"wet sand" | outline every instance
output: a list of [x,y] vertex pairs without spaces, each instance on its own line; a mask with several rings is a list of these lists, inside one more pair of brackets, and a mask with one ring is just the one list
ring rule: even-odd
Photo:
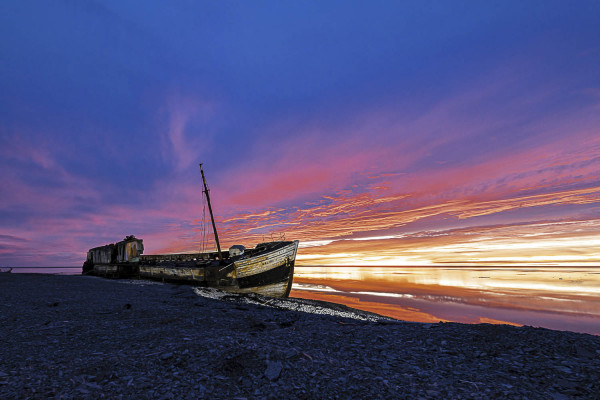
[[233,296],[206,289],[139,281],[108,280],[92,277],[25,274],[0,274],[0,398],[236,398],[261,399],[300,398],[523,398],[536,399],[597,398],[600,391],[600,336],[505,325],[443,323],[412,323],[395,321],[340,306],[298,299],[276,300],[254,296]]

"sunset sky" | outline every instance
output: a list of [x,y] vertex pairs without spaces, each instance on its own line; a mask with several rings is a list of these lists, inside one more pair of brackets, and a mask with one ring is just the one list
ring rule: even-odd
[[131,234],[144,239],[145,253],[199,251],[203,208],[199,162],[204,165],[223,246],[252,245],[271,237],[301,240],[297,263],[305,265],[600,265],[600,1],[412,1],[297,1],[12,1],[0,3],[0,266],[81,266],[88,248],[118,241]]

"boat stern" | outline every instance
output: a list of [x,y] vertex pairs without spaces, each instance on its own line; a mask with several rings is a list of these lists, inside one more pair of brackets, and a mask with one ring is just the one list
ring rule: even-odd
[[235,275],[238,287],[235,291],[241,293],[255,293],[271,297],[288,297],[292,286],[295,261],[299,240],[288,242],[279,242],[265,243],[266,250],[255,255],[239,260],[234,263],[235,267]]

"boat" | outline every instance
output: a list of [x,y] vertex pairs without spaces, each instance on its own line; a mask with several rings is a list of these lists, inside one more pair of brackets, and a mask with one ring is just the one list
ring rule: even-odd
[[217,251],[168,254],[143,255],[144,246],[143,240],[132,235],[126,236],[122,241],[88,249],[86,260],[83,265],[82,274],[113,278],[124,278],[147,279],[190,284],[200,286],[210,287],[233,293],[254,293],[270,297],[288,298],[292,286],[295,260],[299,241],[274,240],[257,244],[254,248],[247,248],[242,245],[234,245],[222,252],[202,164],[200,165],[205,197],[210,215]]

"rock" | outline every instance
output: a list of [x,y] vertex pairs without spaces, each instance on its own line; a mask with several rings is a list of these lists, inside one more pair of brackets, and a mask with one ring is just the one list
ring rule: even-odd
[[578,386],[579,385],[575,382],[568,380],[560,378],[556,381],[556,385],[562,388],[573,389],[577,388]]
[[555,366],[555,369],[566,374],[571,374],[572,372],[572,371],[569,367],[563,366]]
[[288,359],[292,358],[298,355],[299,354],[297,350],[293,349],[287,349],[285,352],[285,358]]
[[79,393],[84,394],[90,394],[90,391],[86,388],[84,386],[80,386],[76,389]]
[[273,381],[279,378],[283,367],[282,363],[278,361],[267,361],[267,367],[264,373],[264,374],[269,380]]
[[91,382],[86,382],[85,385],[86,386],[93,389],[102,389],[102,386],[99,385]]

